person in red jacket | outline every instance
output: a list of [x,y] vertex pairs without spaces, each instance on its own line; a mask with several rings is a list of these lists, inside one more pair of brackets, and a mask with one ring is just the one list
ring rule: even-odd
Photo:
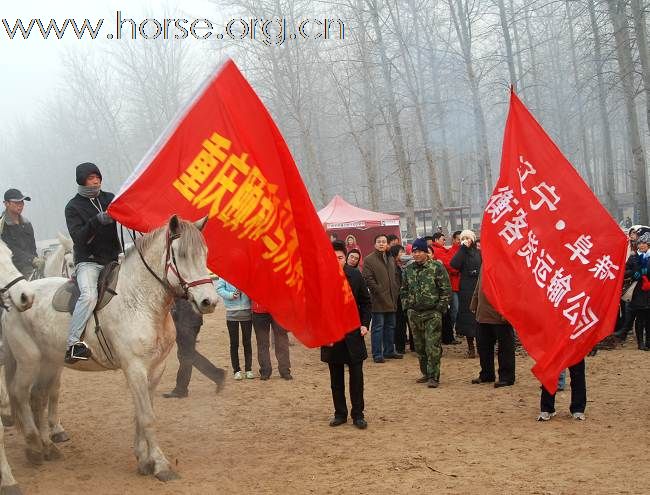
[[449,247],[444,246],[446,239],[443,233],[437,232],[433,236],[433,242],[432,246],[434,253],[434,257],[442,262],[448,273],[450,280],[452,292],[450,303],[450,308],[448,312],[449,324],[451,330],[444,340],[443,338],[443,343],[454,344],[458,344],[461,342],[454,338],[453,331],[458,311],[458,293],[460,286],[460,273],[450,265],[450,261],[458,250],[459,243],[453,244]]

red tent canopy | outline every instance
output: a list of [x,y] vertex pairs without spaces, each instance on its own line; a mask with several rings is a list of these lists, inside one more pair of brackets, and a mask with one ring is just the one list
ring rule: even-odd
[[326,230],[363,229],[374,227],[393,226],[399,226],[399,216],[371,211],[356,207],[347,202],[339,195],[335,195],[328,205],[319,211],[318,215],[323,225]]
[[359,248],[363,257],[374,250],[374,237],[379,234],[393,234],[400,238],[400,217],[396,215],[386,214],[363,209],[353,206],[336,194],[329,204],[319,211],[318,215],[326,231],[337,238],[345,241],[348,251],[352,248]]

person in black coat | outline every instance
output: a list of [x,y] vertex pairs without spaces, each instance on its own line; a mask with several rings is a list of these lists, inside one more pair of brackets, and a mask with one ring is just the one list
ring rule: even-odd
[[626,262],[625,277],[637,281],[630,303],[631,319],[626,325],[630,327],[634,324],[637,339],[638,349],[646,351],[650,350],[650,274],[648,269],[650,264],[650,233],[645,233],[637,240],[637,252],[631,254]]
[[363,362],[368,356],[364,338],[371,320],[371,301],[369,291],[361,273],[357,270],[346,265],[346,255],[345,244],[341,241],[334,241],[332,244],[338,260],[348,280],[358,308],[361,326],[347,333],[344,338],[339,341],[329,345],[321,347],[321,360],[329,365],[332,395],[335,410],[334,417],[330,422],[330,426],[338,426],[347,422],[348,412],[345,395],[344,367],[348,365],[350,377],[350,398],[352,406],[351,415],[354,426],[364,430],[368,425],[364,418],[363,379]]
[[461,244],[459,249],[449,263],[452,267],[460,272],[459,309],[455,327],[458,335],[463,335],[466,337],[468,346],[468,357],[472,358],[476,357],[476,352],[474,342],[476,335],[476,331],[477,323],[474,315],[470,310],[470,305],[478,279],[482,263],[480,251],[476,247],[476,237],[473,231],[469,230],[463,230],[460,236]]
[[101,172],[95,164],[87,162],[76,166],[76,179],[78,186],[78,192],[65,206],[65,218],[69,233],[72,238],[76,280],[81,294],[75,306],[70,325],[65,362],[72,363],[81,360],[87,360],[91,355],[90,349],[81,339],[87,323],[94,310],[98,298],[97,283],[101,271],[105,265],[117,260],[121,249],[114,220],[109,216],[106,210],[114,198],[114,194],[101,190],[102,180]]

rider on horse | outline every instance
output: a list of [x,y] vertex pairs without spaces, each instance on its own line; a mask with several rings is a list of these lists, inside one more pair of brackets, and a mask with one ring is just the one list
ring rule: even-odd
[[78,186],[78,193],[66,204],[65,217],[69,233],[73,241],[73,247],[76,277],[80,292],[80,296],[77,302],[71,319],[65,361],[71,363],[81,360],[87,360],[92,353],[81,337],[88,321],[96,306],[98,294],[97,285],[99,275],[103,267],[113,261],[117,261],[121,248],[115,223],[106,211],[115,194],[101,190],[102,174],[94,163],[82,163],[76,167],[76,179]]

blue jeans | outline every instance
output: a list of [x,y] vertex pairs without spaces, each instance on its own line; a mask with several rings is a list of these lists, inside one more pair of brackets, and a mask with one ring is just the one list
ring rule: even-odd
[[372,312],[371,335],[371,341],[372,355],[374,360],[381,359],[395,354],[394,335],[396,324],[396,316],[395,312]]
[[69,335],[67,343],[68,347],[79,341],[89,319],[92,315],[94,309],[97,303],[98,294],[97,287],[98,278],[103,266],[99,264],[91,262],[81,262],[76,265],[75,270],[76,277],[79,288],[81,294],[75,306],[70,324]]
[[459,301],[458,292],[451,291],[449,316],[450,315],[452,330],[455,325],[457,319],[459,308]]

